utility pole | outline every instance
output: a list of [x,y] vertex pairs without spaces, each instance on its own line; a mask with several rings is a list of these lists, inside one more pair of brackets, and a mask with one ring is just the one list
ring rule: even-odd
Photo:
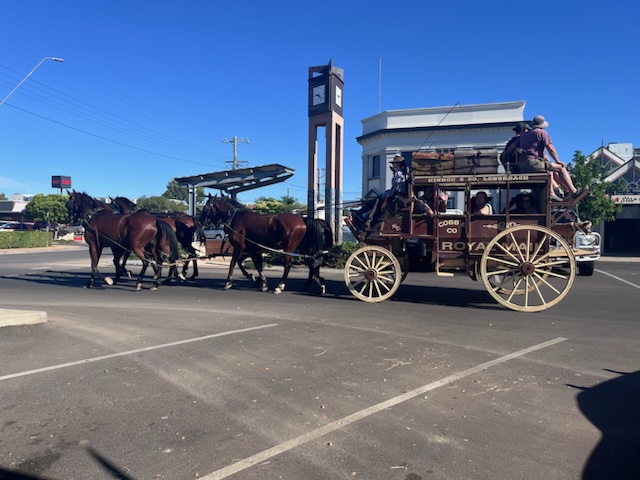
[[238,143],[250,143],[249,138],[244,139],[234,136],[232,140],[229,140],[226,138],[221,141],[224,143],[233,144],[233,161],[228,161],[225,163],[232,163],[233,167],[233,171],[237,169],[238,163],[249,163],[245,161],[238,161],[237,156],[237,147]]
[[322,168],[318,168],[317,171],[318,171],[317,178],[317,188],[316,186],[317,194],[317,201],[320,202],[322,201],[321,189],[322,185],[322,176],[323,172],[327,169]]

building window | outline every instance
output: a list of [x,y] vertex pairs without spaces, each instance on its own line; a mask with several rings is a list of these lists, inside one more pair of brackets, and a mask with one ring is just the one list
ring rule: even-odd
[[370,177],[368,178],[379,178],[380,176],[380,155],[372,155],[374,156],[370,156],[370,166],[369,164]]

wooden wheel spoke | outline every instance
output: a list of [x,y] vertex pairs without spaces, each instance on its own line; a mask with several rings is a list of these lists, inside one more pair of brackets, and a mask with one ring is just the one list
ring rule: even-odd
[[522,252],[518,243],[514,236],[513,232],[510,232],[510,236],[513,244],[519,255],[520,259],[520,261],[525,262],[526,260],[522,253]]
[[510,256],[513,260],[519,264],[521,262],[520,261],[512,252],[507,249],[501,244],[498,242],[494,245],[499,248],[505,253]]
[[518,270],[516,269],[503,269],[499,270],[492,270],[488,273],[493,276],[502,275],[510,273],[514,273]]
[[[553,285],[547,281],[548,280],[538,275],[535,276],[540,279],[541,283],[542,283],[552,290],[557,294],[560,294],[560,291]],[[536,287],[537,289],[537,285],[536,283]]]
[[517,293],[518,288],[522,282],[523,278],[519,278],[515,285],[514,285],[510,295],[509,296],[507,300],[510,301],[512,300],[513,295]]
[[[543,305],[547,305],[545,304],[547,303],[541,291],[540,290],[537,282],[532,282],[537,293],[540,298]],[[548,283],[543,279],[541,280],[546,283]]]
[[505,265],[509,265],[515,267],[519,267],[520,263],[515,258],[516,262],[511,262],[506,259],[498,257],[488,256],[488,260],[491,260],[497,262],[495,263],[500,263]]

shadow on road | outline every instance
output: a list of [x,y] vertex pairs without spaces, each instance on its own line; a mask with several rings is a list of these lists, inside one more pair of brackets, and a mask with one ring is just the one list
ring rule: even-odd
[[577,396],[578,406],[587,419],[601,431],[602,438],[591,454],[585,465],[583,476],[585,480],[607,479],[626,480],[637,480],[640,476],[640,371],[630,373],[616,372],[621,376],[592,387],[569,386],[583,390]]

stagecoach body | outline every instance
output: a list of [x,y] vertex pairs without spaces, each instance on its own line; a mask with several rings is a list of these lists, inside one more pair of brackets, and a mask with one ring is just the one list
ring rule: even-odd
[[[555,305],[567,295],[574,282],[576,271],[574,236],[583,226],[567,220],[566,212],[588,193],[560,202],[550,202],[548,197],[550,176],[544,173],[520,175],[489,173],[480,168],[461,174],[441,169],[437,171],[413,168],[408,183],[408,195],[382,214],[379,224],[363,227],[351,219],[346,222],[360,242],[358,250],[348,258],[345,268],[345,281],[352,294],[363,301],[378,302],[389,299],[409,272],[432,272],[441,276],[464,275],[475,281],[481,281],[491,296],[499,303],[510,309],[525,312],[540,311]],[[463,200],[463,206],[457,210],[425,212],[418,209],[417,192],[424,191],[431,207],[437,205],[437,190],[445,190]],[[493,214],[487,215],[472,214],[472,196],[479,191],[492,192]],[[514,213],[511,207],[515,198],[522,193],[531,193],[536,201],[537,213]],[[497,171],[497,157],[493,170]]]

